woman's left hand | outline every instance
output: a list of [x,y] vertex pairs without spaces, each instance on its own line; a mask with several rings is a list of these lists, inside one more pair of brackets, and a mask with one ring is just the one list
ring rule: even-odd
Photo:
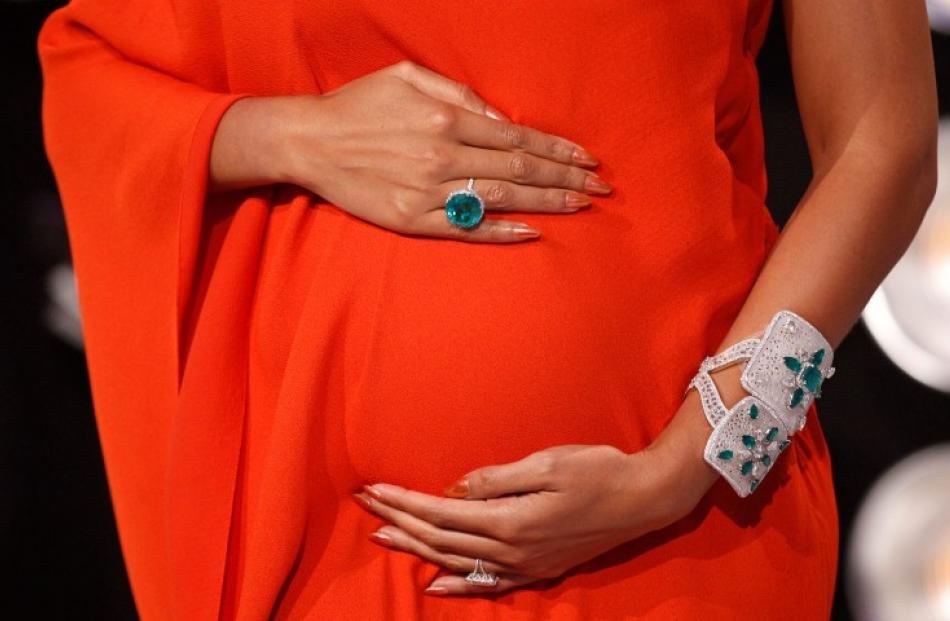
[[[446,491],[453,499],[435,496],[384,483],[364,487],[365,492],[354,496],[370,511],[389,522],[370,537],[378,543],[413,554],[462,575],[439,576],[425,591],[434,595],[498,593],[542,579],[557,577],[575,566],[625,542],[672,523],[689,513],[715,479],[701,457],[679,453],[684,444],[673,442],[628,455],[613,446],[567,445],[543,450],[511,464],[490,466],[471,472]],[[500,579],[494,588],[467,584],[463,576],[475,568],[475,558],[482,559],[485,570],[498,574]]]

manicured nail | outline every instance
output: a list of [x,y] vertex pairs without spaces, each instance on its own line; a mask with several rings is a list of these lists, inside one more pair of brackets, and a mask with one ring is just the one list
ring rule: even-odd
[[494,107],[490,106],[486,106],[485,114],[490,117],[500,121],[511,122],[511,119],[506,116]]
[[388,547],[392,545],[392,540],[389,536],[384,533],[377,532],[373,532],[369,536],[371,540],[375,541],[375,542]]
[[585,181],[585,189],[589,191],[601,193],[607,193],[611,191],[611,186],[604,181],[598,176],[592,173],[589,173]]
[[358,493],[354,493],[352,496],[357,502],[367,509],[371,509],[372,505],[370,500],[362,494]]
[[522,239],[531,239],[540,236],[540,232],[533,228],[529,226],[525,225],[518,225],[514,227],[513,226],[512,231],[517,238]]
[[460,479],[445,489],[445,494],[448,496],[463,498],[468,496],[469,492],[469,485],[467,479]]
[[368,485],[364,485],[363,489],[372,496],[378,500],[382,500],[382,493],[376,488],[372,486]]
[[574,161],[579,164],[594,166],[598,164],[598,160],[588,152],[579,146],[575,146],[572,156]]
[[445,587],[433,586],[429,586],[423,591],[426,593],[431,595],[435,595],[439,596],[447,594],[447,590]]
[[575,192],[567,192],[565,196],[565,204],[568,209],[576,210],[591,204],[591,199],[586,195]]

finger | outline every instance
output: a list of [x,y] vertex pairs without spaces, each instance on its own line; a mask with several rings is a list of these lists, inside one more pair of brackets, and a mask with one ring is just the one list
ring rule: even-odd
[[509,121],[510,119],[498,110],[491,106],[468,85],[451,79],[410,60],[404,60],[392,66],[393,71],[404,80],[429,96],[442,101],[456,105],[479,115],[487,115],[500,121]]
[[[591,204],[591,198],[587,195],[576,191],[557,188],[541,188],[495,179],[476,179],[474,187],[484,201],[486,210],[505,211],[568,213],[576,211]],[[466,186],[465,180],[455,180],[439,185],[439,195],[446,196],[452,191]]]
[[378,483],[364,488],[368,494],[384,504],[414,516],[438,528],[483,535],[496,539],[502,539],[499,524],[509,523],[512,519],[511,513],[504,504],[439,497],[407,489],[394,485]]
[[419,216],[413,223],[413,234],[454,239],[461,241],[484,243],[510,243],[527,241],[540,237],[540,231],[525,223],[512,221],[485,219],[473,228],[467,229],[455,225],[448,221],[444,209],[435,209]]
[[510,546],[501,542],[484,536],[443,529],[437,527],[417,517],[389,506],[372,498],[367,493],[353,495],[364,507],[376,515],[395,525],[434,549],[444,553],[456,554],[476,558],[490,558],[503,562],[512,557],[513,550]]
[[[371,540],[388,548],[413,554],[423,559],[457,573],[468,573],[474,570],[476,563],[474,558],[459,555],[440,552],[417,539],[405,531],[393,525],[385,525],[370,535]],[[510,567],[487,559],[481,559],[484,569],[493,573],[506,573],[515,571]]]
[[551,475],[553,464],[551,456],[542,452],[532,454],[518,461],[507,464],[487,466],[469,473],[445,490],[446,495],[458,498],[478,499],[493,498],[510,494],[535,492],[553,489]]
[[452,179],[482,178],[501,179],[532,186],[564,188],[586,193],[609,194],[612,188],[596,173],[579,167],[552,161],[532,154],[520,151],[502,151],[461,145],[458,152],[453,154],[443,172],[447,177],[445,181]]
[[595,166],[598,162],[596,158],[577,144],[562,137],[556,136],[525,125],[493,120],[481,115],[460,111],[455,120],[455,136],[463,143],[478,147],[509,151],[522,151],[561,163],[588,166]]
[[495,587],[475,585],[466,582],[463,576],[442,576],[434,580],[425,590],[427,594],[443,596],[464,595],[477,595],[498,594],[537,581],[536,578],[515,574],[499,574],[499,579]]

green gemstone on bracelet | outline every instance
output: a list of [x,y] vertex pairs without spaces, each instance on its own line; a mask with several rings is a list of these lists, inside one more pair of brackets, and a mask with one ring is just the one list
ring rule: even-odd
[[820,371],[817,367],[808,365],[802,373],[802,379],[807,389],[812,393],[816,393],[820,387],[823,377]]
[[752,471],[754,466],[753,461],[750,460],[743,463],[740,470],[742,475],[749,475]]
[[726,449],[728,450],[723,450],[718,453],[718,458],[724,460],[731,460],[734,456],[734,451]]
[[771,457],[767,454],[762,456],[761,461],[765,466],[769,466],[771,463]]
[[753,403],[750,408],[749,413],[750,418],[754,420],[758,418],[758,410],[757,405]]
[[820,365],[823,359],[825,353],[825,349],[819,349],[812,355],[811,359],[811,363],[815,365]]
[[779,451],[783,451],[790,445],[790,441],[788,440],[783,440],[778,446]]
[[754,448],[756,444],[756,441],[754,437],[749,435],[742,435],[742,441],[745,446],[750,449]]
[[767,442],[772,442],[775,438],[779,431],[778,427],[771,427],[768,431],[765,437]]
[[801,362],[797,358],[789,356],[784,356],[784,365],[791,370],[796,373],[800,372],[801,366]]
[[750,485],[750,491],[755,491],[759,484],[759,480],[755,478],[751,480]]
[[800,388],[796,388],[793,393],[788,407],[791,408],[797,406],[802,400],[804,396],[804,391]]

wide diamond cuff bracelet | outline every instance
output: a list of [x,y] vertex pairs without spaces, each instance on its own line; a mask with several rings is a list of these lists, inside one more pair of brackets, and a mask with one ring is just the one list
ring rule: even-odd
[[[761,338],[747,338],[733,345],[721,353],[704,359],[688,387],[698,390],[705,415],[713,429],[704,452],[704,459],[727,480],[740,497],[746,497],[755,490],[769,471],[780,453],[788,446],[791,437],[804,426],[808,409],[813,400],[820,396],[822,382],[834,373],[832,347],[814,326],[792,311],[782,310],[773,317]],[[726,408],[710,375],[712,371],[744,360],[748,361],[740,377],[740,383],[749,394],[730,409]]]

